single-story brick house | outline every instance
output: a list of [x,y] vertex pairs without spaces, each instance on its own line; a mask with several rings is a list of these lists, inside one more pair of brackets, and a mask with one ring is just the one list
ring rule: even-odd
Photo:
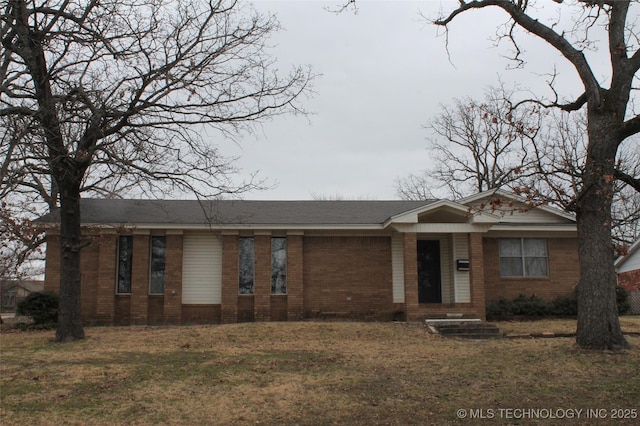
[[[417,201],[266,201],[220,200],[216,201],[83,199],[81,205],[84,235],[92,242],[81,251],[82,275],[82,313],[84,323],[98,325],[224,323],[291,320],[333,317],[390,320],[420,318],[447,314],[485,316],[485,304],[502,296],[512,298],[524,293],[550,299],[570,293],[578,280],[577,230],[572,216],[546,206],[528,207],[523,200],[501,191],[491,191],[453,202],[445,200]],[[58,290],[60,261],[56,212],[39,219],[47,228],[46,290]]]
[[631,246],[626,254],[616,259],[615,266],[618,279],[618,285],[629,291],[630,297],[630,305],[631,307],[629,313],[634,314],[640,314],[640,239]]

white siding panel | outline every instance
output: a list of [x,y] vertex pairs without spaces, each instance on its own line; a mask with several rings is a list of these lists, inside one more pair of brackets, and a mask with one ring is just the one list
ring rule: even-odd
[[452,276],[453,265],[452,258],[452,253],[450,241],[450,237],[440,238],[441,277],[442,303],[454,303],[454,284]]
[[393,303],[405,303],[404,271],[403,246],[403,235],[395,233],[392,237],[392,277],[393,299]]
[[[538,207],[532,207],[520,202],[515,202],[511,205],[495,209],[495,210],[487,207],[481,208],[481,204],[474,204],[475,207],[479,208],[488,213],[500,216],[500,223],[569,223],[571,222],[567,219]],[[486,198],[481,201],[486,202]]]
[[[470,271],[458,271],[456,266],[454,267],[455,287],[455,303],[468,303],[471,301],[470,292]],[[460,259],[469,259],[469,255],[468,234],[454,234],[453,240],[454,246],[454,254],[455,260]]]
[[[505,212],[500,221],[502,223],[567,223],[568,221],[563,218],[544,211],[538,208],[533,208],[523,211],[514,210]],[[524,205],[523,208],[527,209]]]
[[183,271],[182,304],[221,304],[222,258],[222,247],[220,238],[214,234],[188,233],[184,235],[183,252]]
[[617,272],[620,273],[627,272],[635,270],[640,269],[640,249],[635,250],[628,258],[624,260],[621,267],[618,268]]

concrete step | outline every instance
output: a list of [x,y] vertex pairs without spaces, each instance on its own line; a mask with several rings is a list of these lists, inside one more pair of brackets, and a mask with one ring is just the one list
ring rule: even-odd
[[452,337],[470,339],[482,339],[501,338],[504,336],[496,325],[483,322],[479,320],[471,321],[466,321],[462,320],[456,321],[444,321],[442,320],[438,321],[426,320],[425,322],[431,331],[447,337]]
[[452,338],[466,339],[473,340],[479,340],[500,339],[504,336],[500,333],[496,334],[489,334],[467,333],[444,335],[442,335],[443,337]]

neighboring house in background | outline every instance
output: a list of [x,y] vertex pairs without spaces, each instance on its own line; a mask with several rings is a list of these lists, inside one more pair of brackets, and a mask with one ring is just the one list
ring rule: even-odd
[[[217,201],[84,199],[81,203],[84,236],[93,242],[82,250],[82,314],[85,325],[228,323],[248,321],[274,321],[329,317],[385,320],[400,319],[414,320],[431,316],[461,314],[485,318],[485,304],[503,296],[534,295],[550,300],[571,293],[578,280],[578,250],[576,225],[572,216],[545,206],[529,208],[522,199],[498,190],[455,201],[442,200],[422,201],[259,201],[225,200]],[[38,220],[47,229],[46,290],[58,291],[60,266],[58,211]]]
[[615,266],[618,279],[618,285],[629,291],[630,299],[630,314],[640,314],[640,240],[637,240],[630,248],[626,255],[619,257],[615,262]]
[[5,313],[15,312],[18,303],[28,296],[31,292],[42,291],[44,288],[44,281],[40,280],[0,280],[0,312]]

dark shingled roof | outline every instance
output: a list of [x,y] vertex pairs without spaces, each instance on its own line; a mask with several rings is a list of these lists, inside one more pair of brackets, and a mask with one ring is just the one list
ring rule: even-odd
[[[134,200],[112,199],[81,199],[81,215],[83,224],[154,224],[199,225],[208,223],[226,225],[365,225],[382,224],[391,217],[429,204],[434,201],[266,201],[230,200],[201,201],[193,200]],[[57,223],[59,219],[59,209],[37,220],[42,223]]]

